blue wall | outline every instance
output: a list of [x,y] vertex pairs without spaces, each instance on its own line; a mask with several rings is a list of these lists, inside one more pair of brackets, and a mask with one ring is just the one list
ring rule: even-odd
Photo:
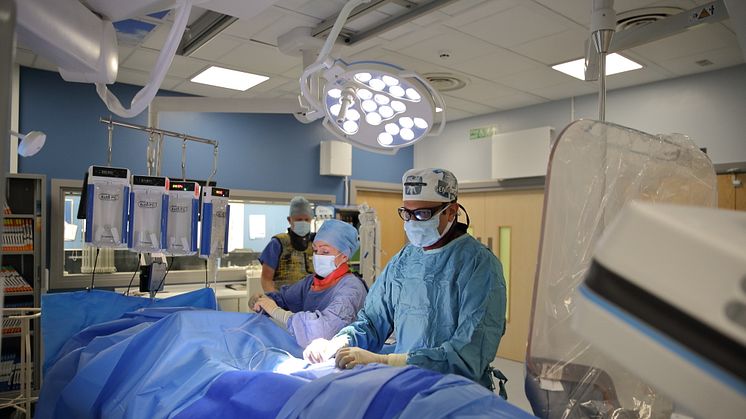
[[[333,138],[318,122],[307,125],[300,123],[292,115],[255,114],[164,113],[160,115],[161,127],[219,141],[218,172],[216,176],[219,185],[232,188],[286,192],[331,194],[336,195],[338,204],[344,202],[342,177],[319,175],[319,142]],[[46,174],[48,178],[80,179],[90,164],[107,164],[107,128],[98,121],[99,117],[108,117],[109,113],[97,95],[93,85],[64,82],[57,73],[22,67],[20,78],[20,131],[41,130],[47,133],[47,144],[36,156],[19,159],[19,172]],[[392,156],[377,154],[353,148],[353,179],[399,183],[402,173],[413,166],[413,149],[409,147]],[[146,138],[144,133],[122,128],[114,128],[113,165],[130,168],[135,173],[145,173]],[[212,163],[212,147],[191,142],[187,147],[187,176],[195,178],[208,178]],[[167,138],[163,169],[163,175],[180,177],[181,145],[177,140]],[[126,105],[140,87],[120,84],[111,88]],[[146,112],[128,121],[143,125],[147,124]]]

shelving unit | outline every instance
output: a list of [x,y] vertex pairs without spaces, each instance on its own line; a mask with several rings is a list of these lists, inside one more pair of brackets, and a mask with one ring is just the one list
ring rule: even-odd
[[[0,407],[13,403],[28,410],[40,387],[40,367],[41,352],[39,312],[42,278],[45,257],[46,179],[44,175],[22,174],[7,174],[6,179],[4,203],[4,226],[0,251],[2,256],[3,303],[2,342],[0,357]],[[30,384],[25,388],[21,387],[22,382]]]

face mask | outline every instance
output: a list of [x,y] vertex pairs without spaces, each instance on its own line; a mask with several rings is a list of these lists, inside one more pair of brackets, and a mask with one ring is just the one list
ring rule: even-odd
[[310,233],[310,222],[300,221],[295,221],[292,226],[291,229],[293,232],[299,236],[305,236]]
[[404,228],[410,243],[418,247],[427,247],[436,243],[445,233],[449,231],[453,221],[449,221],[442,234],[438,232],[439,218],[440,215],[447,207],[433,216],[432,218],[426,221],[420,221],[412,220],[404,222]]
[[337,267],[335,264],[336,255],[319,255],[313,254],[313,264],[315,273],[320,277],[325,277],[332,273]]

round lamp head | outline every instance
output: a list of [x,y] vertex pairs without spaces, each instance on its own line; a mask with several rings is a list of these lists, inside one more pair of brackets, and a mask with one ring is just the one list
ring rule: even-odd
[[18,146],[18,154],[24,157],[32,156],[39,152],[44,145],[46,138],[46,134],[40,131],[32,131],[27,134],[19,137],[22,139]]
[[429,134],[434,124],[438,122],[442,125],[444,121],[436,121],[436,106],[442,106],[442,101],[433,88],[422,78],[413,73],[404,73],[398,68],[389,64],[364,62],[347,64],[338,59],[334,66],[323,74],[327,82],[324,89],[325,126],[339,137],[369,149],[394,151],[399,148],[409,146]]

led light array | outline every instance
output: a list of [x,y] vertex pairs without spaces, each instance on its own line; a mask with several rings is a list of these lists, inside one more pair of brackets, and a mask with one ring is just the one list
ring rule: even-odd
[[[382,146],[391,147],[403,145],[418,139],[427,133],[430,123],[424,118],[412,115],[417,113],[416,107],[423,99],[413,85],[406,81],[382,72],[357,72],[342,89],[335,87],[328,90],[326,96],[326,107],[332,121],[346,134],[351,136],[357,134],[364,123],[374,127],[383,126],[378,130],[377,141]],[[347,104],[347,109],[342,113],[342,105]]]

